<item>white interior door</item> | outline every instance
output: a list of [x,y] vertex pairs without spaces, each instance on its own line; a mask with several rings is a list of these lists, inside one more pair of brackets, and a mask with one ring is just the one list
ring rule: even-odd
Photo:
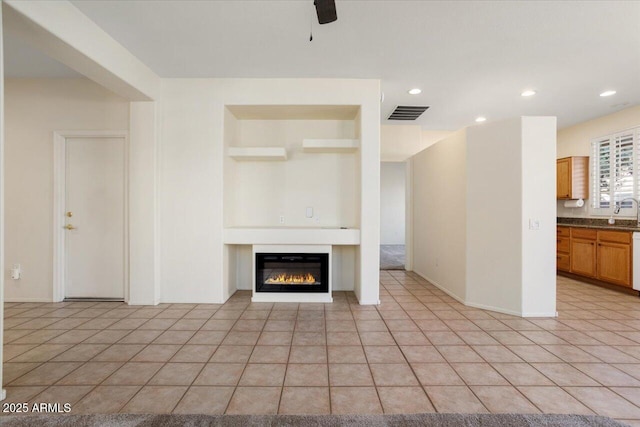
[[65,298],[109,298],[124,299],[125,255],[125,138],[84,138],[66,138],[65,151]]

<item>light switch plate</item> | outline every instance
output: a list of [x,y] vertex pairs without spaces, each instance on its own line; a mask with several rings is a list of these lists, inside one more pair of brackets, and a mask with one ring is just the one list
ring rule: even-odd
[[307,207],[306,210],[306,218],[312,218],[313,216],[313,207]]
[[540,228],[540,221],[536,219],[530,219],[529,222],[529,229],[532,230],[539,230]]

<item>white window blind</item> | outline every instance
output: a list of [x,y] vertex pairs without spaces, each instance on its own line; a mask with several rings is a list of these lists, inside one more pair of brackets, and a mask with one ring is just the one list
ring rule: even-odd
[[633,202],[629,200],[622,201],[630,197],[638,198],[640,171],[640,127],[592,140],[592,208],[603,210],[610,210],[619,205],[624,209],[633,207]]

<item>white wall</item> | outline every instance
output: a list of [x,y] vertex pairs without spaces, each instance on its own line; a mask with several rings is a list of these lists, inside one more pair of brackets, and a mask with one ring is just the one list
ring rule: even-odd
[[[556,119],[548,117],[524,117],[468,128],[467,205],[467,304],[527,316],[553,316],[555,312],[555,157]],[[540,230],[529,230],[529,219],[540,222]]]
[[397,162],[404,161],[413,155],[425,148],[421,144],[421,127],[417,125],[380,125],[381,145],[381,160],[384,162]]
[[23,272],[22,279],[13,281],[5,270],[5,297],[7,301],[52,301],[53,228],[52,220],[53,204],[53,132],[59,130],[129,130],[129,102],[86,79],[7,79],[5,83],[5,153],[6,159],[5,180],[5,243],[4,262],[9,266],[15,263],[21,264]]
[[[306,138],[355,138],[354,120],[237,120],[233,127],[234,133],[230,145],[236,147],[285,147],[288,156],[286,161],[235,161],[225,162],[225,167],[230,169],[225,186],[225,197],[229,206],[225,206],[225,226],[266,227],[288,226],[309,227],[342,227],[357,228],[359,224],[359,157],[354,153],[311,153],[302,151],[302,141]],[[307,218],[305,214],[307,206],[313,208],[313,218]],[[278,221],[281,215],[286,219],[283,225]]]
[[[557,134],[557,158],[573,156],[590,156],[591,152],[591,139],[613,133],[634,127],[640,126],[640,106],[635,106],[620,111],[559,130]],[[581,208],[564,208],[564,201],[557,201],[557,214],[561,217],[597,217],[592,211],[589,201],[585,202],[585,206]],[[627,218],[636,218],[633,215]],[[621,214],[618,218],[624,218]]]
[[466,224],[467,212],[465,208],[467,191],[466,168],[467,159],[466,146],[466,130],[461,130],[420,152],[411,159],[413,174],[413,270],[458,299],[465,300],[466,285]]
[[422,130],[421,126],[417,125],[382,125],[380,129],[381,133],[381,160],[384,162],[402,162],[431,145],[439,141],[452,134],[452,131],[440,130]]
[[224,131],[226,105],[358,105],[362,108],[355,122],[360,124],[361,148],[355,157],[361,160],[356,185],[363,183],[358,207],[358,220],[362,235],[360,251],[356,251],[356,280],[364,284],[354,289],[361,302],[369,304],[379,301],[378,269],[379,223],[379,170],[380,166],[379,125],[379,84],[378,80],[291,79],[163,79],[160,198],[161,226],[161,292],[163,301],[182,302],[222,302],[227,296],[230,273],[224,259],[234,255],[226,251],[222,238],[224,223],[224,203],[236,203],[226,195],[234,187],[227,187],[224,182],[234,178],[225,172],[224,144],[230,142]]
[[467,300],[486,308],[493,309],[498,308],[515,314],[520,312],[522,290],[521,286],[522,258],[522,237],[520,232],[522,217],[522,146],[520,142],[521,118],[468,127],[467,154],[468,158],[467,169]]
[[[435,144],[413,157],[414,233],[414,270],[467,305],[523,316],[555,316],[555,310],[555,194],[555,117],[524,117],[471,127]],[[539,230],[529,230],[529,219],[539,221]]]
[[380,209],[381,215],[381,245],[405,245],[405,225],[406,219],[405,212],[406,166],[406,162],[382,162],[381,167],[381,195],[380,199],[381,205]]

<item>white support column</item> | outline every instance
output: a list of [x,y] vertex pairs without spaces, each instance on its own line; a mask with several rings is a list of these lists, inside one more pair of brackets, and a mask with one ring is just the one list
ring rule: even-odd
[[156,102],[131,102],[130,107],[129,173],[129,304],[135,305],[139,304],[154,305],[159,303],[159,289],[158,240],[157,161],[158,138]]
[[379,304],[379,275],[380,227],[380,138],[379,113],[379,102],[363,104],[360,115],[361,143],[360,153],[361,159],[361,214],[361,238],[359,254],[359,273],[355,291],[360,304],[366,305]]
[[413,271],[413,163],[411,157],[405,161],[405,243],[405,271]]
[[3,53],[3,28],[2,11],[0,7],[0,400],[6,399],[6,391],[2,388],[4,384],[2,369],[4,360],[3,345],[4,315],[4,280],[5,276],[4,245],[5,236],[4,229],[4,184],[5,180],[4,175],[4,103],[4,71],[3,66],[4,62]]

